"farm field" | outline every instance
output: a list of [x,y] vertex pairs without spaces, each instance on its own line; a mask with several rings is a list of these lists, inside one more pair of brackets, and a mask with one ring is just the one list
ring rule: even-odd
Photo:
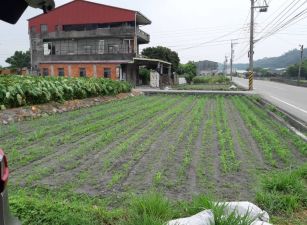
[[12,173],[11,186],[30,187],[44,187],[50,189],[63,189],[78,193],[83,193],[96,196],[120,196],[130,192],[141,193],[153,187],[161,191],[171,198],[179,198],[188,199],[190,195],[203,194],[210,194],[224,200],[252,200],[257,179],[257,175],[273,170],[301,164],[306,160],[306,143],[271,118],[255,104],[256,99],[247,97],[232,97],[140,96],[110,103],[95,107],[31,121],[27,121],[0,127],[0,146],[7,151]]

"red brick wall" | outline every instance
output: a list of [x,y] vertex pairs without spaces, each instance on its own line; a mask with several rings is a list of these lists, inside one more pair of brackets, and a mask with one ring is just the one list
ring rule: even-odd
[[[69,65],[70,65],[71,69],[71,77],[80,77],[79,74],[79,69],[81,68],[85,68],[86,70],[86,76],[89,77],[94,77],[94,65],[96,65],[96,76],[99,77],[104,77],[104,68],[110,68],[111,70],[111,79],[116,80],[118,79],[116,71],[116,69],[121,65],[117,64],[94,64],[86,63],[88,64],[40,64],[40,70],[42,75],[43,73],[43,68],[48,68],[49,74],[49,76],[54,75],[54,76],[58,76],[58,68],[64,68],[64,73],[65,77],[69,77]],[[54,74],[51,74],[51,66],[53,66],[53,68]]]
[[116,69],[116,68],[120,66],[116,64],[98,64],[97,67],[97,77],[104,77],[104,68],[110,68],[111,70],[111,79],[113,80],[117,80]]

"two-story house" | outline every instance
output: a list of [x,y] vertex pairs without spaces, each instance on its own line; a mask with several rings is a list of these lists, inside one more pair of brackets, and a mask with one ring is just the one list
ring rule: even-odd
[[[91,77],[101,77],[110,78],[116,80],[125,80],[137,84],[138,80],[138,66],[142,64],[142,59],[138,58],[139,50],[139,45],[149,43],[151,37],[139,28],[142,25],[146,25],[151,24],[151,21],[139,12],[131,10],[80,0],[75,0],[59,7],[48,13],[39,15],[29,20],[30,49],[31,53],[31,69],[34,74],[38,74],[46,76]],[[166,62],[156,62],[158,68],[164,65],[171,66]]]

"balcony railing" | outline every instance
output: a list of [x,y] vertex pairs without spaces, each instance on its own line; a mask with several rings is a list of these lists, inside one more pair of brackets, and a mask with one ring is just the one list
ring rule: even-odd
[[149,43],[150,39],[150,35],[143,31],[144,30],[138,29],[137,28],[137,33],[138,37],[144,40],[144,42]]
[[[99,37],[103,38],[106,37],[130,38],[133,38],[135,33],[135,28],[133,27],[121,27],[117,28],[99,28],[94,30],[78,31],[58,31],[46,33],[31,33],[31,37],[41,38],[45,40],[60,39],[71,39]],[[142,43],[148,43],[150,40],[150,35],[140,29],[137,29],[137,33],[138,39],[140,39]]]
[[96,61],[113,60],[118,61],[123,60],[132,61],[135,56],[135,54],[131,53],[116,53],[118,54],[112,53],[107,53],[103,54],[82,54],[62,55],[45,55],[41,58],[41,62],[52,61]]

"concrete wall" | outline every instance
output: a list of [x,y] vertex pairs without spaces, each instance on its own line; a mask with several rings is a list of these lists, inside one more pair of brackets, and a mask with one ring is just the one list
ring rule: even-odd
[[126,64],[123,68],[123,73],[127,74],[126,75],[126,79],[125,80],[133,84],[137,85],[139,84],[138,67],[137,65],[133,64]]
[[154,88],[159,88],[160,86],[160,74],[158,72],[151,70],[150,73],[150,86]]

